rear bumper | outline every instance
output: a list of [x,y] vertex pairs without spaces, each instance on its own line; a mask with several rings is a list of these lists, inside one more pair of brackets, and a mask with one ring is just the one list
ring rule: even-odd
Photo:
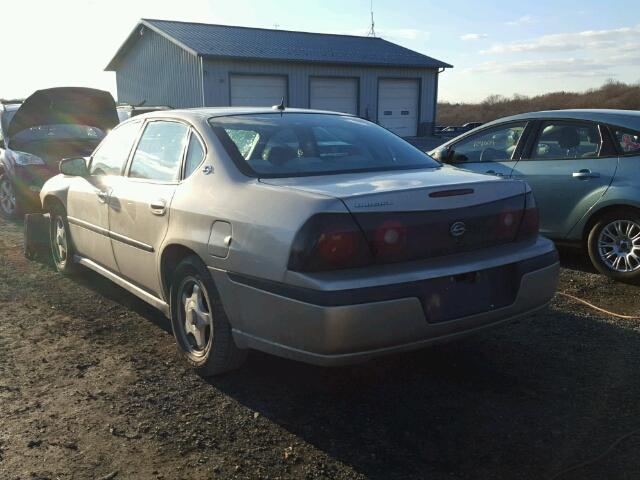
[[318,291],[270,284],[211,269],[233,327],[234,339],[240,348],[251,348],[309,363],[328,366],[361,362],[385,354],[412,350],[448,340],[525,316],[545,306],[555,294],[559,267],[557,252],[552,248],[548,253],[520,261],[519,285],[512,302],[504,306],[445,321],[430,322],[427,316],[421,287],[422,281],[343,291]]

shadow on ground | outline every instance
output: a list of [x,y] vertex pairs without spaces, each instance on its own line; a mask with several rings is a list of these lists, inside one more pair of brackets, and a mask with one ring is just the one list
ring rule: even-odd
[[558,247],[562,267],[575,271],[580,271],[580,272],[597,274],[598,272],[593,266],[586,251],[580,249],[565,247]]
[[[640,370],[640,335],[631,328],[576,313],[574,307],[558,299],[553,306],[533,318],[457,342],[412,353],[392,356],[360,365],[333,369],[314,367],[254,352],[239,372],[208,380],[209,387],[230,397],[370,479],[414,478],[540,478],[601,452],[619,436],[640,424],[640,382],[636,373]],[[74,280],[134,311],[170,334],[168,322],[154,309],[98,275],[87,271]],[[627,473],[631,479],[640,476],[636,442],[630,444],[592,468],[562,478],[618,478]]]

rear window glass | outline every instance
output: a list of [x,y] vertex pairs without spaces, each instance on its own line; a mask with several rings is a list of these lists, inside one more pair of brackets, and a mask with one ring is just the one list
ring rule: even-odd
[[229,153],[242,171],[250,175],[265,177],[281,177],[344,173],[366,171],[382,171],[439,167],[440,164],[424,153],[382,127],[358,118],[337,115],[294,113],[272,113],[211,118],[209,122]]
[[621,151],[626,154],[639,153],[640,155],[640,132],[636,132],[628,130],[617,129],[614,130],[616,139]]
[[187,126],[181,123],[166,121],[155,121],[148,123],[140,140],[132,160],[129,175],[132,178],[170,182],[178,180],[182,158],[189,130]]

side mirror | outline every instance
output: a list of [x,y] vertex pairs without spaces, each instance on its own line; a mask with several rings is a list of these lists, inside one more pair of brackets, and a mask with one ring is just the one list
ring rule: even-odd
[[440,162],[445,163],[450,162],[453,156],[453,150],[450,148],[437,148],[433,153],[432,157]]
[[85,177],[89,175],[89,170],[88,170],[85,158],[79,157],[73,158],[67,158],[60,161],[59,168],[61,174],[68,176],[76,176]]

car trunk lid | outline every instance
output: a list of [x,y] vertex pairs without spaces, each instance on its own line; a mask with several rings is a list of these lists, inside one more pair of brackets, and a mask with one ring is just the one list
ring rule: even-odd
[[330,196],[342,200],[363,232],[376,260],[385,263],[420,259],[479,249],[515,241],[525,208],[526,183],[517,181],[507,181],[447,167],[439,169],[384,173],[277,179],[263,179],[264,183]]

